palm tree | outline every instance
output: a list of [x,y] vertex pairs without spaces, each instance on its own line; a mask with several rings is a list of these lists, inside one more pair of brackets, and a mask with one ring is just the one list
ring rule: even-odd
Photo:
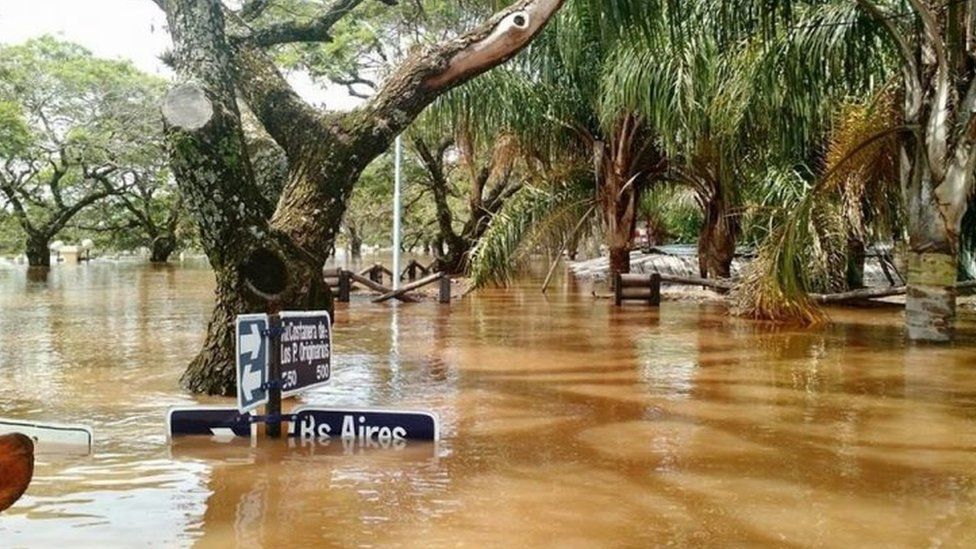
[[[976,16],[976,5],[970,2],[918,0],[858,0],[854,3],[837,1],[790,3],[796,15],[788,25],[786,46],[779,48],[784,73],[805,89],[825,90],[848,86],[861,75],[872,72],[882,75],[880,81],[898,77],[901,85],[900,128],[897,147],[900,197],[904,208],[909,249],[908,292],[906,303],[906,326],[909,339],[921,341],[947,341],[952,339],[955,316],[955,291],[963,225],[976,179],[976,65],[972,61],[973,47],[971,22]],[[755,9],[770,14],[767,3],[732,0],[719,3],[725,7],[755,4]]]

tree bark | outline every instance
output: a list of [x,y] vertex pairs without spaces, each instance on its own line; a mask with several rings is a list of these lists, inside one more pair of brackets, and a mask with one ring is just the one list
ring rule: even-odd
[[363,239],[358,230],[352,227],[348,227],[349,238],[350,242],[350,254],[353,259],[362,259],[362,253]]
[[906,328],[910,340],[926,342],[947,342],[953,340],[956,311],[956,288],[958,256],[954,253],[924,252],[920,253],[914,251],[909,254],[908,285],[906,300]]

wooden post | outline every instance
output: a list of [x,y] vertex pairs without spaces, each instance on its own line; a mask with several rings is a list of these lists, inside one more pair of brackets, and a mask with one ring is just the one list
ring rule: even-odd
[[[415,281],[417,278],[417,276],[419,265],[416,260],[411,260],[407,266],[405,270],[406,277],[408,281]],[[401,274],[401,279],[405,278]]]
[[269,349],[269,371],[268,375],[269,385],[269,401],[266,408],[266,435],[271,438],[279,438],[281,434],[281,354],[281,320],[279,314],[271,314],[269,318],[269,335],[268,339]]
[[440,304],[450,304],[452,297],[452,285],[450,277],[445,275],[440,278],[439,299]]
[[382,277],[383,273],[383,266],[377,262],[372,268],[369,273],[370,280],[379,284],[383,283]]
[[339,273],[338,296],[338,301],[344,303],[350,303],[351,280],[350,277],[351,273],[345,270],[340,270]]
[[651,306],[659,307],[661,303],[661,275],[658,273],[654,273],[650,275],[650,293],[649,302]]
[[619,307],[622,303],[623,299],[622,288],[622,278],[620,273],[615,273],[614,278],[614,290],[615,306]]

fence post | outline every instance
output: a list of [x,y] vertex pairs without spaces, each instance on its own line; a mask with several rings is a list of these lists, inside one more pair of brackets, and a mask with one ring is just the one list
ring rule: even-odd
[[658,273],[653,273],[650,277],[650,295],[649,299],[650,305],[656,307],[660,306],[661,300],[661,275]]
[[450,304],[452,297],[452,288],[451,279],[447,275],[443,275],[440,279],[439,296],[439,302],[442,304]]
[[613,283],[614,281],[614,292],[615,306],[621,306],[623,300],[622,289],[622,277],[620,273],[615,273]]
[[350,272],[340,268],[339,275],[338,301],[344,303],[350,303],[351,282],[350,277]]

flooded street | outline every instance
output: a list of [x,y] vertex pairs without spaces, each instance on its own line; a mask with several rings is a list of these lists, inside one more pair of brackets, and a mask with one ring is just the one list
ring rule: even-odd
[[898,309],[833,312],[833,326],[807,332],[728,318],[720,306],[668,301],[658,311],[635,305],[619,309],[565,280],[548,298],[539,293],[537,280],[514,289],[482,291],[454,304],[373,305],[362,296],[337,306],[332,383],[290,403],[399,408],[434,411],[441,420],[440,444],[412,444],[401,450],[349,448],[257,439],[257,444],[165,439],[165,411],[174,405],[232,403],[232,399],[194,398],[178,390],[178,378],[202,341],[212,299],[212,274],[202,265],[158,267],[98,264],[55,267],[46,282],[29,282],[24,266],[0,265],[0,417],[92,425],[96,435],[93,457],[39,456],[35,479],[23,500],[0,517],[0,547],[162,547],[445,546],[586,546],[717,545],[976,547],[976,339],[969,319],[955,348],[907,346]]

